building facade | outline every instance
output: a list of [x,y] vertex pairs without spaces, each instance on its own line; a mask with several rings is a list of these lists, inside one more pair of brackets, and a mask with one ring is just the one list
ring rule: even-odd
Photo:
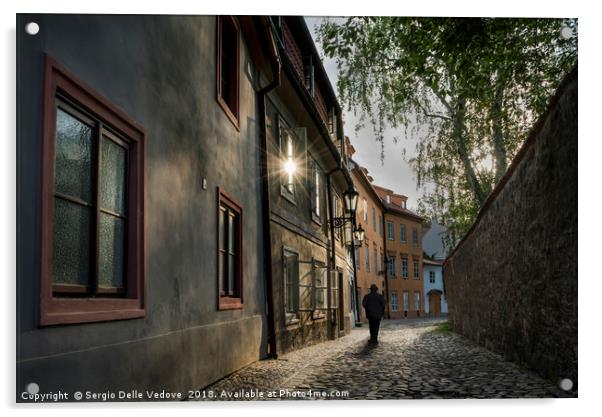
[[383,202],[385,208],[384,221],[385,236],[384,243],[387,260],[386,276],[387,280],[389,314],[390,318],[415,318],[424,316],[424,292],[422,266],[423,262],[422,237],[422,226],[423,218],[407,208],[407,197],[396,193],[388,189],[374,185],[375,190]]
[[282,65],[280,84],[267,95],[265,118],[268,163],[270,242],[274,328],[276,353],[286,352],[300,347],[341,336],[349,332],[355,321],[353,313],[355,282],[351,257],[342,229],[333,229],[331,219],[344,215],[343,193],[354,185],[341,152],[344,148],[341,111],[308,29],[302,17],[272,17],[271,22],[277,36]]
[[434,260],[425,258],[423,261],[424,281],[425,307],[425,312],[428,317],[436,317],[447,316],[448,310],[447,299],[445,295],[445,289],[443,277],[443,260]]
[[[361,305],[362,298],[370,292],[370,286],[375,283],[381,292],[386,296],[386,286],[384,268],[384,240],[382,220],[384,205],[371,184],[373,180],[366,169],[352,162],[353,167],[351,171],[355,186],[359,194],[356,216],[356,222],[359,227],[363,228],[365,235],[362,245],[355,247],[355,255],[357,279],[357,296],[360,303],[359,314],[360,320],[366,321],[365,313]],[[349,149],[351,156],[354,150],[350,144]]]
[[[17,394],[33,380],[45,391],[100,391],[138,387],[184,392],[201,388],[255,361],[347,334],[361,317],[360,300],[373,282],[386,292],[385,203],[371,185],[366,171],[351,173],[350,142],[344,137],[341,110],[303,17],[271,16],[20,15],[17,20],[17,187]],[[345,199],[356,183],[361,193],[355,218],[346,210]],[[366,244],[355,251],[352,229],[356,222],[366,230]],[[36,22],[43,29],[35,36],[24,32],[27,22]],[[361,284],[355,279],[358,271],[366,271]]]
[[[414,318],[424,316],[425,307],[422,266],[423,262],[422,239],[422,226],[423,218],[407,208],[407,197],[396,193],[391,190],[376,185],[366,169],[353,162],[352,175],[359,194],[358,209],[356,213],[357,222],[365,231],[365,238],[363,244],[356,248],[356,263],[359,301],[368,291],[372,283],[377,285],[387,299],[386,318]],[[349,144],[348,150],[350,157],[354,152],[354,148]],[[365,320],[363,311],[360,317]]]

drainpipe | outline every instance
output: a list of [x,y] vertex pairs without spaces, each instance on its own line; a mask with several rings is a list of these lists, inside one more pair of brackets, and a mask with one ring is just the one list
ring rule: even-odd
[[[333,217],[336,215],[333,211],[331,180],[331,175],[341,169],[339,165],[337,167],[326,174],[327,185],[328,207],[330,216],[329,223],[331,247],[330,250],[330,261],[331,267],[330,267],[327,281],[328,295],[327,293],[328,311],[330,316],[332,316],[331,305],[332,305],[331,294],[331,271],[335,271],[336,267],[336,242],[334,234]],[[334,333],[332,319],[329,317],[329,322],[330,326],[329,329],[334,339]]]
[[[274,80],[257,93],[258,97],[260,134],[260,152],[261,156],[260,169],[262,212],[262,227],[264,246],[264,255],[263,260],[266,277],[266,293],[268,337],[268,356],[275,359],[278,355],[277,347],[274,308],[273,282],[272,265],[271,230],[271,222],[270,215],[271,211],[270,200],[270,190],[268,164],[266,120],[266,115],[265,98],[268,93],[275,88],[280,86],[281,80],[281,76],[280,71],[281,67],[279,58],[275,58],[272,62],[272,68],[274,75]],[[269,39],[270,24],[268,23],[263,25]],[[277,49],[274,56],[278,57]]]
[[356,214],[354,214],[352,222],[352,251],[353,271],[354,275],[353,279],[354,283],[355,299],[355,310],[356,314],[355,315],[356,327],[360,326],[361,321],[359,320],[360,316],[359,296],[359,292],[357,282],[357,270],[356,249],[354,239],[354,232],[356,229]]
[[[386,302],[385,317],[390,320],[390,299],[388,277],[388,262],[384,262],[385,291],[386,297]],[[384,250],[383,256],[385,259],[388,258],[387,245],[387,229],[385,228],[386,224],[385,217],[385,211],[383,211],[382,218],[383,242],[383,252]]]

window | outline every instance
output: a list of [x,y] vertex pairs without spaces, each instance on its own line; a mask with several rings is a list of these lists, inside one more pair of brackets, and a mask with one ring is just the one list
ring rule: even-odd
[[341,271],[335,270],[334,271],[330,271],[329,275],[331,280],[331,309],[335,309],[339,307],[339,288],[338,284],[339,280],[339,275],[342,275]]
[[[338,195],[334,189],[332,189],[332,200],[333,214],[332,216],[333,218],[342,216],[342,203],[339,196]],[[344,228],[336,228],[335,231],[335,239],[340,240],[342,239],[343,229]]]
[[388,257],[389,267],[389,275],[394,277],[395,275],[396,277],[396,256],[390,256]]
[[388,195],[386,197],[386,202],[389,204],[391,204],[391,197],[392,196]]
[[435,273],[434,271],[429,271],[429,281],[432,285],[433,284],[436,282]]
[[409,277],[408,270],[408,260],[407,256],[402,256],[402,262],[401,267],[402,271],[402,277],[407,279]]
[[234,124],[238,130],[239,124],[239,46],[240,45],[238,24],[233,16],[217,16],[217,66],[216,70],[217,78],[217,101],[233,124]]
[[310,187],[311,195],[312,219],[319,223],[321,218],[320,210],[321,210],[320,198],[321,194],[321,171],[316,161],[312,160],[311,183]]
[[[296,146],[295,137],[291,129],[286,124],[282,118],[280,118],[278,123],[279,131],[279,144],[280,158],[283,164],[288,161],[295,163],[296,155]],[[296,184],[293,170],[288,171],[282,168],[280,177],[281,181],[281,195],[295,205],[295,186]]]
[[413,228],[412,231],[412,240],[414,245],[418,245],[418,232],[416,228]]
[[384,274],[384,257],[381,252],[381,248],[379,248],[378,251],[378,258],[380,261],[380,272],[381,270]]
[[144,151],[146,132],[128,116],[79,80],[47,55],[45,61],[43,153],[42,169],[41,238],[40,324],[44,325],[125,319],[144,316],[145,273],[144,232]]
[[287,322],[293,321],[298,318],[299,312],[299,258],[298,253],[285,248],[283,251],[283,270],[285,294],[284,301],[286,317]]
[[374,258],[373,256],[374,268],[375,272],[378,273],[378,264],[377,249],[376,247],[373,248]]
[[382,218],[380,214],[379,213],[378,220],[379,230],[379,234],[382,238],[383,234],[383,227]]
[[400,224],[400,241],[403,243],[407,242],[406,241],[406,225],[404,224]]
[[218,308],[221,310],[242,308],[242,212],[242,208],[230,197],[221,189],[218,188],[218,268],[218,283],[219,293]]
[[409,293],[408,291],[404,291],[403,294],[403,310],[407,312],[409,309]]
[[374,207],[372,207],[372,215],[373,231],[376,232],[376,212]]
[[418,257],[414,256],[413,259],[413,275],[414,279],[420,279],[419,262],[419,261]]
[[361,266],[360,257],[360,250],[359,246],[355,246],[355,261],[357,270],[360,270],[360,264]]
[[388,234],[388,239],[390,240],[394,240],[394,223],[389,221],[387,222]]
[[366,271],[369,272],[370,272],[370,256],[369,252],[370,252],[368,243],[366,243],[365,255],[365,259]]
[[368,221],[368,206],[367,201],[364,197],[363,202],[363,215],[364,213],[363,219],[364,217],[364,222],[367,223]]
[[421,300],[421,296],[420,292],[416,291],[414,293],[414,307],[417,312],[419,312],[421,308],[420,306]]
[[315,309],[318,310],[327,310],[327,296],[328,292],[327,275],[328,271],[323,263],[316,263],[316,267],[314,270],[314,279]]
[[392,292],[391,295],[391,310],[395,312],[398,311],[398,296],[397,292]]

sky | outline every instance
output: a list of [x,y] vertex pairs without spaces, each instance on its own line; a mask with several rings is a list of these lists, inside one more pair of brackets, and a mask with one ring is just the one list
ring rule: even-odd
[[[415,176],[407,160],[416,155],[415,149],[418,137],[406,137],[404,128],[397,130],[389,129],[385,131],[385,140],[384,144],[385,154],[384,160],[381,161],[381,145],[376,141],[375,136],[369,123],[356,134],[355,127],[359,119],[359,112],[357,116],[343,107],[344,132],[350,139],[352,144],[356,150],[353,159],[362,166],[368,169],[369,173],[374,179],[375,184],[391,189],[395,192],[408,196],[408,208],[415,210],[422,192],[417,190]],[[337,91],[337,72],[336,63],[334,59],[325,58],[320,44],[316,42],[316,46],[323,59],[323,64],[335,92]],[[305,17],[305,19],[315,41],[316,41],[316,29],[325,17]],[[396,144],[393,140],[394,136],[399,139]]]

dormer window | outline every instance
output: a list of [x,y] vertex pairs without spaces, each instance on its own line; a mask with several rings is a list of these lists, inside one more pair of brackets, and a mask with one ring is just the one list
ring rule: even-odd
[[391,197],[392,196],[388,195],[386,197],[386,202],[389,204],[391,204]]

